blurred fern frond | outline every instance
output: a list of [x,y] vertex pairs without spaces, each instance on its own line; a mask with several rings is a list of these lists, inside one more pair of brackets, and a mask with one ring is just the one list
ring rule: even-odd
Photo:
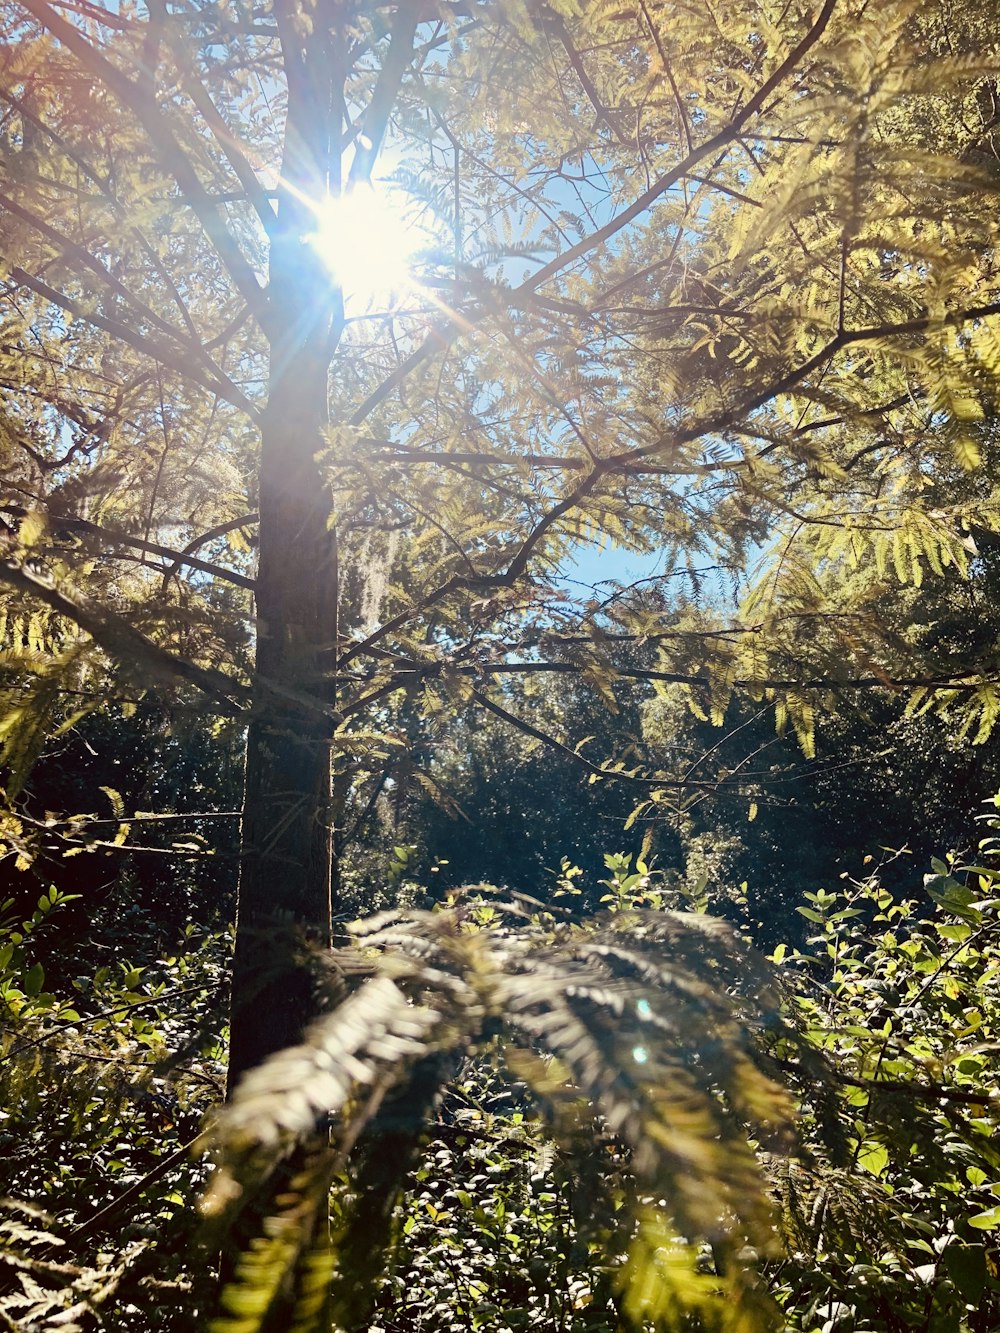
[[[596,1143],[609,1133],[623,1148],[630,1178],[628,1224],[611,1226],[626,1248],[617,1258],[623,1327],[665,1327],[682,1308],[719,1327],[745,1326],[761,1314],[744,1258],[748,1246],[765,1253],[774,1243],[770,1203],[750,1139],[780,1148],[786,1139],[791,1103],[766,1068],[760,1038],[782,1031],[776,996],[766,970],[725,924],[707,917],[667,912],[620,912],[588,925],[515,921],[494,906],[464,905],[434,913],[384,913],[354,928],[355,945],[332,956],[342,1000],[313,1024],[301,1045],[279,1053],[246,1076],[215,1130],[218,1165],[203,1206],[222,1236],[244,1235],[215,1327],[221,1333],[256,1333],[269,1328],[269,1313],[294,1290],[297,1329],[365,1327],[393,1237],[393,1209],[434,1108],[464,1057],[495,1045],[540,1112],[561,1154],[593,1170]],[[331,1240],[325,1217],[326,1192],[341,1177]],[[280,1180],[281,1215],[262,1217],[254,1201],[274,1196]],[[250,1216],[258,1234],[246,1235]]]

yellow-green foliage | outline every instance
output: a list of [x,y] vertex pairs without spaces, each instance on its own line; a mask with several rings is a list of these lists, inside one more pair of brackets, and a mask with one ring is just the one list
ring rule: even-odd
[[[330,964],[351,992],[313,1025],[302,1045],[280,1053],[246,1076],[216,1126],[217,1166],[203,1207],[215,1224],[231,1230],[252,1209],[265,1181],[295,1163],[282,1179],[281,1211],[261,1220],[224,1296],[218,1333],[252,1333],[265,1326],[275,1294],[292,1281],[302,1293],[296,1315],[303,1330],[320,1327],[320,1304],[312,1304],[324,1264],[333,1273],[335,1327],[353,1327],[338,1299],[348,1300],[353,1274],[337,1267],[378,1242],[366,1226],[368,1204],[355,1164],[368,1154],[394,1154],[382,1186],[386,1210],[405,1184],[409,1158],[398,1149],[399,1123],[379,1121],[390,1102],[415,1148],[437,1093],[464,1056],[491,1047],[501,1032],[500,1056],[525,1084],[562,1153],[592,1155],[594,1122],[626,1147],[637,1228],[619,1277],[625,1307],[636,1324],[670,1328],[678,1310],[699,1310],[710,1322],[733,1329],[759,1325],[766,1305],[741,1297],[754,1289],[741,1247],[771,1248],[771,1210],[747,1132],[776,1148],[787,1140],[789,1104],[758,1044],[784,1031],[766,971],[723,923],[703,916],[624,911],[585,927],[508,924],[502,910],[476,901],[434,914],[387,914],[356,927],[356,948],[335,954]],[[316,1221],[332,1179],[346,1168],[348,1182],[332,1252]],[[711,1276],[697,1274],[699,1245],[710,1242],[718,1262]],[[422,1088],[431,1066],[431,1096]]]
[[[446,5],[430,75],[422,23],[389,117],[405,183],[433,241],[428,290],[443,293],[433,330],[414,293],[392,317],[350,320],[331,359],[331,419],[319,451],[340,542],[343,709],[394,706],[427,686],[430,713],[466,705],[477,664],[525,666],[545,629],[561,617],[584,642],[552,654],[588,680],[611,708],[627,653],[610,647],[597,606],[546,584],[581,544],[662,554],[663,596],[702,592],[697,567],[724,563],[744,594],[741,641],[710,640],[696,662],[677,640],[659,641],[657,670],[691,676],[691,705],[719,720],[734,689],[773,699],[808,751],[825,680],[839,689],[917,681],[984,738],[992,724],[988,663],[930,661],[911,640],[903,649],[890,609],[897,587],[943,589],[975,573],[973,530],[997,531],[993,427],[1000,348],[994,282],[996,32],[971,3],[688,3],[501,5],[469,31]],[[268,28],[237,39],[242,11],[221,20],[226,72],[176,24],[145,42],[145,17],[124,28],[80,16],[76,31],[97,46],[69,48],[44,0],[9,1],[0,174],[6,264],[20,275],[3,299],[0,367],[11,398],[0,421],[11,551],[123,616],[178,658],[242,673],[248,542],[254,531],[257,430],[268,351],[266,319],[247,311],[243,264],[264,273],[271,203],[258,187],[281,169],[282,70],[272,68]],[[19,687],[3,725],[16,789],[45,735],[72,713],[50,693],[110,686],[38,663],[52,689]],[[384,15],[361,7],[344,53],[342,106],[352,126],[363,124],[388,45]],[[612,609],[617,630],[642,636],[657,631],[648,600],[623,595]],[[137,89],[160,80],[171,114],[152,114]],[[13,609],[32,635],[38,612],[17,592]],[[185,161],[204,184],[191,196]]]

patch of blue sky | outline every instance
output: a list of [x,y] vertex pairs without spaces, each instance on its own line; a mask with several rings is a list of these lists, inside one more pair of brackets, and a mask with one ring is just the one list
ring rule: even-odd
[[600,593],[608,591],[615,584],[629,585],[667,575],[672,571],[673,557],[671,552],[660,550],[647,553],[637,553],[616,545],[600,546],[582,543],[573,547],[561,560],[555,581],[567,584],[567,591],[572,595],[585,595],[588,590]]

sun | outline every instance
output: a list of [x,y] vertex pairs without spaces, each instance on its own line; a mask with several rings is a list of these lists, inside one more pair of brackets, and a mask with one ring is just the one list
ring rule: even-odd
[[314,206],[316,229],[307,238],[344,292],[345,303],[366,306],[385,303],[414,285],[411,263],[420,239],[420,232],[407,220],[405,201],[394,197],[401,192],[366,186],[355,187],[343,195],[327,197]]

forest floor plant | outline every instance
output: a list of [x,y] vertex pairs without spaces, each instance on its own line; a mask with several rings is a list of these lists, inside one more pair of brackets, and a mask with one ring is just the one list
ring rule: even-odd
[[[301,1046],[275,1057],[249,1078],[207,1134],[202,1127],[223,1086],[220,982],[228,946],[223,937],[191,928],[177,953],[143,969],[130,966],[123,940],[107,951],[113,961],[55,994],[32,953],[41,931],[56,932],[63,895],[46,894],[32,915],[3,924],[0,1067],[5,1195],[0,1231],[0,1328],[29,1330],[205,1328],[212,1265],[195,1205],[207,1162],[192,1151],[213,1140],[218,1157],[205,1205],[224,1234],[236,1194],[265,1182],[298,1137],[321,1129],[340,1151],[301,1179],[262,1235],[248,1238],[217,1329],[243,1333],[265,1320],[270,1291],[303,1259],[314,1284],[300,1287],[304,1328],[329,1281],[342,1328],[441,1333],[535,1329],[561,1333],[673,1328],[686,1319],[739,1329],[782,1323],[802,1333],[986,1333],[1000,1322],[1000,1154],[994,1144],[1000,1100],[1000,877],[1000,797],[993,801],[977,858],[937,860],[920,894],[903,900],[883,890],[878,865],[812,894],[800,910],[811,934],[762,962],[729,928],[697,911],[669,912],[656,870],[608,856],[608,914],[581,921],[555,907],[471,891],[433,913],[390,912],[356,927],[353,945],[319,967],[329,1006]],[[303,1210],[328,1206],[335,1245],[299,1256]],[[388,1175],[397,1207],[384,1207]]]

